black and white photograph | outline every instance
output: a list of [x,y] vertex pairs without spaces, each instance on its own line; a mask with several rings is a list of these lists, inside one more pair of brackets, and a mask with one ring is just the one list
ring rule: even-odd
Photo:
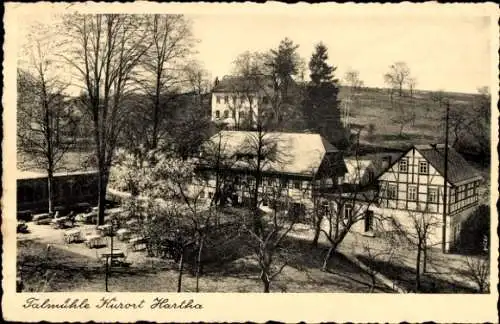
[[[97,320],[105,317],[105,309],[147,313],[158,307],[180,312],[231,307],[230,302],[255,300],[286,314],[287,302],[301,321],[299,300],[321,299],[323,321],[335,319],[346,295],[353,311],[358,297],[370,312],[377,307],[380,321],[411,296],[428,303],[418,311],[421,319],[436,320],[431,303],[457,296],[466,308],[484,298],[481,322],[496,314],[497,286],[498,113],[495,108],[498,98],[498,7],[492,4],[446,5],[391,5],[363,10],[363,5],[287,5],[282,3],[182,4],[20,4],[10,3],[6,11],[6,56],[4,60],[4,114],[2,226],[4,253],[4,285],[26,316],[34,310],[43,319],[43,311],[81,307],[90,295]],[[216,295],[221,304],[208,303]],[[269,298],[281,298],[278,307]]]

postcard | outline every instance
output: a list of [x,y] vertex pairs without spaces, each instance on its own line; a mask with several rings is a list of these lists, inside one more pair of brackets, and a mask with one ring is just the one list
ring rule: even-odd
[[474,4],[403,3],[397,4],[278,3],[167,3],[9,3],[5,12],[2,167],[3,309],[5,319],[13,321],[180,322],[299,322],[497,322],[498,289],[498,216],[496,206],[498,198],[498,7],[492,3]]

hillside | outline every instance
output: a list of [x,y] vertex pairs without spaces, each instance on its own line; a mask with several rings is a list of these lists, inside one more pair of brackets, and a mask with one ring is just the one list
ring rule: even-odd
[[[440,106],[431,98],[437,93],[428,91],[415,91],[413,102],[408,98],[403,99],[403,109],[415,112],[415,123],[410,122],[404,129],[402,136],[398,135],[401,127],[393,120],[397,113],[392,107],[387,89],[369,88],[363,88],[359,92],[350,110],[350,121],[354,129],[360,126],[365,127],[361,133],[360,142],[362,148],[360,154],[366,154],[380,152],[396,152],[404,149],[413,144],[423,144],[444,142],[444,125],[442,121],[445,114],[445,108]],[[451,101],[453,109],[461,114],[466,118],[470,118],[468,110],[480,95],[460,93],[444,93]],[[89,148],[82,148],[65,156],[61,166],[61,170],[71,170],[80,169],[82,162],[87,160],[90,153]],[[18,167],[22,169],[37,169],[32,163],[32,158],[24,154],[18,153]],[[465,156],[480,169],[487,170],[488,164],[483,163],[473,156]],[[348,94],[350,88],[340,87],[339,100],[344,101]],[[209,111],[209,96],[205,97],[206,110]],[[450,145],[454,139],[452,130],[450,128]],[[373,132],[369,134],[370,125],[373,125]]]
[[[364,126],[366,130],[373,124],[373,131],[371,135],[367,131],[362,131],[360,142],[367,146],[375,146],[383,148],[401,149],[411,144],[418,144],[444,142],[444,123],[445,109],[432,99],[437,93],[429,91],[415,91],[413,100],[407,97],[402,100],[403,106],[402,110],[408,112],[414,112],[415,116],[414,122],[409,122],[404,128],[402,136],[400,136],[400,125],[394,120],[398,113],[392,106],[389,94],[387,89],[365,88],[360,90],[354,102],[350,106],[350,120],[352,126]],[[452,109],[461,114],[464,119],[468,119],[468,110],[479,97],[480,95],[448,92],[443,94],[451,101]],[[349,88],[341,87],[339,95],[341,101],[345,100],[349,92]],[[450,129],[450,142],[454,140],[451,128]]]

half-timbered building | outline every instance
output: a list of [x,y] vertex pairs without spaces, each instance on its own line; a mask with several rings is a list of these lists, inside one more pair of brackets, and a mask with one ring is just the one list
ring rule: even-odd
[[[261,161],[259,190],[263,198],[261,203],[264,208],[268,206],[274,195],[278,194],[281,198],[285,197],[302,210],[312,206],[312,192],[315,187],[329,187],[339,184],[347,171],[341,152],[335,147],[318,134],[306,133],[293,133],[271,132],[263,134],[247,131],[222,131],[212,137],[208,142],[219,146],[221,156],[232,159],[233,163],[223,172],[232,172],[231,180],[238,202],[247,203],[251,200],[256,184],[255,174],[256,170],[255,159],[258,152],[258,137],[264,143],[261,148],[262,151],[273,151],[273,157],[266,162],[267,156]],[[209,168],[204,170],[207,175],[206,189],[204,195],[211,197],[215,194],[216,180],[213,170]]]
[[[447,251],[459,234],[461,224],[467,215],[478,205],[479,189],[482,179],[481,175],[458,153],[452,148],[448,147],[448,163],[447,178],[445,184],[445,145],[415,145],[389,166],[378,178],[381,199],[378,208],[378,212],[385,217],[393,217],[406,226],[411,230],[411,223],[410,214],[435,215],[439,222],[432,225],[432,232],[430,236],[432,245],[444,244]],[[444,198],[444,190],[447,190],[446,205]]]

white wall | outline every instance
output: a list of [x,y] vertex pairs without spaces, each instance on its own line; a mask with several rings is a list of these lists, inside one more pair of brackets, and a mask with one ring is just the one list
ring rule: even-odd
[[[233,118],[232,111],[235,111],[235,119],[241,122],[243,118],[240,119],[240,111],[244,112],[244,115],[248,118],[250,110],[250,106],[253,110],[253,114],[258,114],[258,106],[259,106],[257,97],[254,94],[251,106],[246,95],[242,103],[241,96],[239,96],[234,104],[233,98],[236,94],[229,92],[216,92],[212,93],[211,106],[211,112],[212,120],[216,120],[216,111],[218,110],[220,114],[220,120],[224,119],[224,111],[228,111],[228,118]],[[221,101],[217,102],[217,97],[219,97]],[[228,100],[226,104],[225,97],[226,96]]]

